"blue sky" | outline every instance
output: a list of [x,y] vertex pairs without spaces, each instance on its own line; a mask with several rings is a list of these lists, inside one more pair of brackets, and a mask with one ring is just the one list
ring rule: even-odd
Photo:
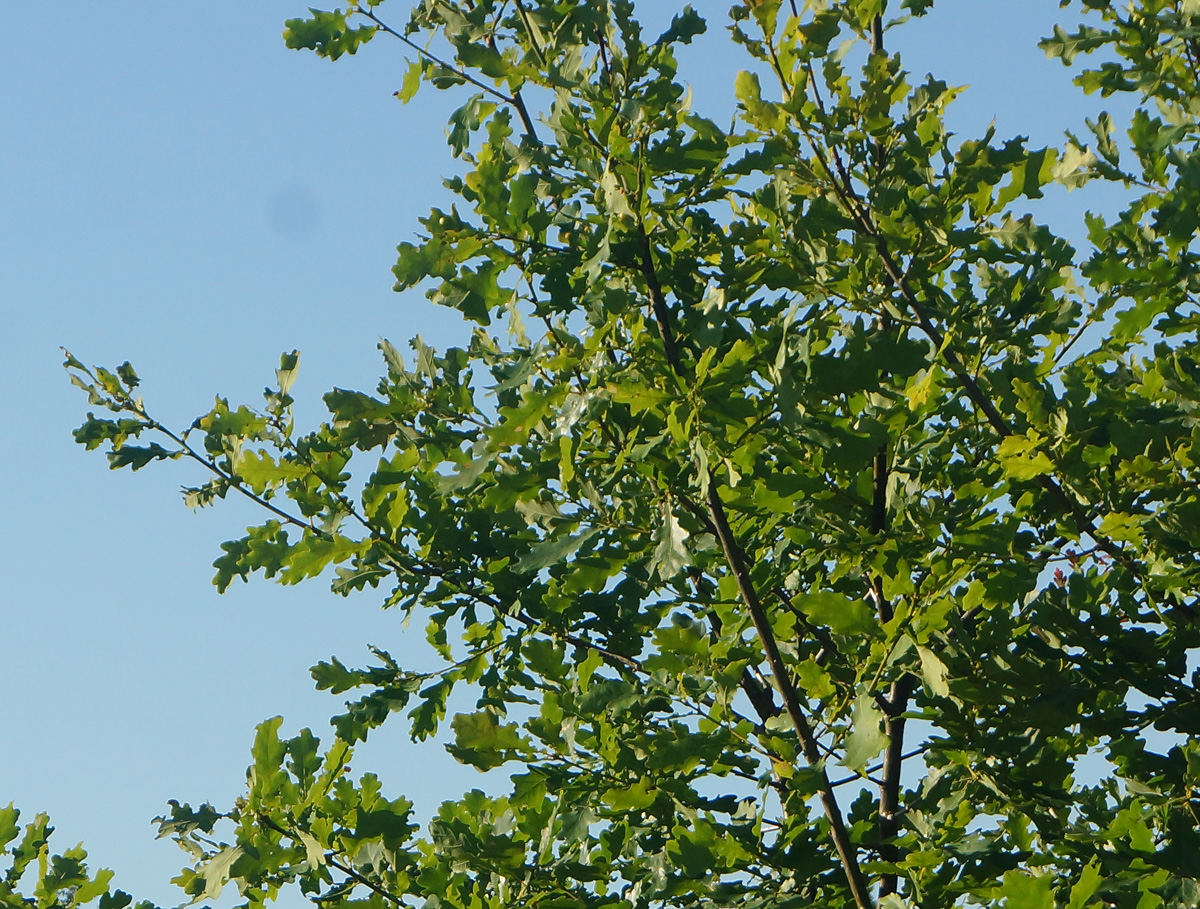
[[[334,385],[371,390],[381,369],[375,347],[380,336],[401,345],[416,332],[439,348],[467,337],[453,313],[434,310],[418,293],[395,295],[389,272],[396,244],[413,236],[417,217],[443,198],[438,177],[451,169],[442,126],[454,99],[426,88],[405,108],[392,98],[404,71],[403,47],[382,38],[336,65],[283,48],[282,21],[306,10],[295,0],[182,0],[165,6],[114,0],[42,10],[9,41],[0,63],[0,310],[5,392],[0,401],[0,463],[8,480],[1,524],[0,803],[52,814],[60,848],[83,840],[97,863],[117,869],[117,885],[168,906],[183,896],[166,883],[185,858],[170,843],[155,843],[149,822],[169,798],[226,805],[240,792],[254,724],[281,713],[288,731],[308,724],[321,735],[340,700],[314,691],[306,669],[334,652],[350,665],[364,661],[368,642],[420,660],[421,621],[403,635],[398,615],[381,613],[371,595],[342,600],[317,582],[289,589],[258,581],[218,597],[210,582],[217,545],[260,517],[238,502],[193,515],[179,502],[178,487],[198,480],[195,471],[174,463],[134,474],[108,472],[102,456],[86,453],[69,437],[88,407],[60,369],[60,344],[88,363],[132,361],[142,377],[147,404],[165,423],[186,424],[219,394],[256,404],[283,350],[303,351],[296,395],[302,423],[320,419],[320,394]],[[1060,14],[1055,0],[942,0],[942,9],[894,37],[909,70],[972,86],[950,118],[961,135],[977,134],[994,118],[1001,135],[1023,134],[1048,145],[1100,108],[1071,87],[1067,71],[1035,47]],[[479,781],[435,746],[410,748],[398,732],[372,741],[357,761],[415,799],[423,814]],[[695,6],[711,17],[710,34],[683,57],[682,77],[694,85],[697,109],[727,122],[738,52],[724,41],[722,3],[703,0]],[[1039,212],[1078,237],[1082,197],[1056,193]],[[678,7],[651,0],[646,18],[662,22]],[[395,0],[382,9],[400,20],[406,8]]]

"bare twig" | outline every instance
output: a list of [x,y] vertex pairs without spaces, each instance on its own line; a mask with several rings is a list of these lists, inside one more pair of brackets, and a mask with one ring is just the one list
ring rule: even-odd
[[442,59],[381,20],[372,9],[359,6],[358,12],[374,23],[379,30],[393,36],[422,57],[483,91],[490,96],[513,107],[517,111],[527,135],[534,141],[539,141],[533,121],[519,92],[509,95],[502,92],[473,76],[460,67],[456,67]]

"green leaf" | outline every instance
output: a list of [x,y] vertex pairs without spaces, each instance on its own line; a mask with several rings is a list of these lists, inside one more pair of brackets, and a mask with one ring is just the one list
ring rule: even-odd
[[486,100],[484,94],[476,94],[452,114],[450,120],[451,127],[448,133],[448,141],[456,158],[463,154],[470,142],[471,134],[479,129],[485,119],[497,109],[495,103]]
[[401,88],[395,92],[395,96],[404,103],[408,103],[415,95],[419,89],[424,71],[424,65],[422,61],[418,60],[410,62],[404,77]]
[[887,744],[887,737],[884,731],[883,716],[871,694],[865,692],[857,697],[854,703],[851,718],[851,731],[846,740],[843,762],[846,767],[858,772],[864,772],[868,764],[880,754]]
[[933,651],[926,647],[918,645],[917,649],[920,660],[922,677],[927,688],[931,693],[939,697],[949,697],[949,688],[947,682],[948,670],[944,663]]
[[277,383],[279,392],[284,395],[288,394],[296,379],[298,370],[299,358],[299,351],[294,350],[289,353],[281,354],[280,365],[276,372]]
[[516,724],[501,724],[496,716],[488,711],[456,715],[451,722],[455,737],[455,745],[450,747],[451,752],[462,762],[471,764],[482,771],[497,767],[511,759],[507,752],[522,749],[522,742]]
[[642,776],[631,784],[623,787],[610,789],[602,794],[601,799],[611,809],[618,812],[638,811],[649,807],[655,802],[657,795],[646,778]]
[[686,544],[689,534],[681,525],[669,504],[665,501],[661,507],[661,522],[655,533],[655,546],[651,559],[651,568],[663,580],[671,579],[690,564],[690,558]]
[[322,867],[325,863],[325,857],[324,850],[320,842],[310,833],[300,829],[297,834],[305,850],[306,860],[311,868],[315,869]]
[[466,268],[461,269],[457,278],[446,282],[439,288],[429,294],[434,302],[459,310],[465,317],[484,326],[491,324],[490,309],[502,307],[509,295],[500,288],[497,278],[497,270],[489,265],[477,270]]
[[371,39],[375,32],[375,26],[348,27],[345,15],[342,11],[323,11],[311,9],[312,19],[294,18],[286,20],[283,35],[286,47],[293,49],[312,49],[320,56],[335,60],[344,54],[355,54],[360,46]]
[[1085,866],[1071,890],[1067,909],[1084,909],[1097,891],[1102,881],[1102,877],[1098,863],[1094,861]]
[[171,811],[169,815],[154,819],[158,825],[158,837],[185,835],[197,830],[207,834],[212,833],[216,824],[223,816],[209,803],[202,804],[199,809],[193,810],[189,804],[170,799]]
[[1139,545],[1144,541],[1143,523],[1147,519],[1143,516],[1123,513],[1108,513],[1101,519],[1099,526],[1099,532],[1104,536],[1118,543],[1130,543]]
[[259,724],[256,730],[256,736],[251,751],[254,763],[252,768],[260,780],[269,781],[274,778],[281,767],[287,750],[286,744],[279,739],[278,732],[282,724],[282,717],[276,716]]
[[274,488],[288,481],[305,479],[313,474],[311,468],[298,462],[283,460],[277,462],[266,452],[247,449],[239,452],[236,462],[236,474],[255,492],[260,494],[266,490]]
[[628,405],[633,413],[637,414],[647,410],[655,409],[671,398],[670,394],[657,388],[641,386],[622,385],[611,388],[611,393],[614,401]]
[[1012,169],[1010,183],[1000,191],[997,198],[997,205],[1006,206],[1021,195],[1031,199],[1043,198],[1042,187],[1051,182],[1054,178],[1057,162],[1056,153],[1051,149],[1044,149],[1029,152],[1025,160]]
[[308,578],[319,576],[330,564],[336,564],[346,561],[359,554],[369,544],[339,535],[330,536],[318,535],[306,532],[295,545],[291,546],[283,560],[283,568],[279,575],[279,582],[283,584],[296,584]]
[[370,810],[358,808],[355,818],[355,836],[362,839],[379,839],[393,848],[400,843],[406,842],[418,828],[411,822],[412,802],[405,798],[401,797],[390,801],[382,798],[374,802]]
[[122,445],[109,452],[108,457],[110,468],[114,470],[129,466],[134,472],[144,467],[152,461],[158,460],[177,459],[181,452],[168,450],[157,443],[151,443],[145,446]]
[[1053,878],[1049,875],[1035,875],[1013,869],[1004,874],[1001,892],[1004,897],[1003,909],[1054,909],[1055,903],[1053,892]]
[[878,630],[878,623],[872,608],[865,600],[849,598],[843,595],[829,592],[795,594],[792,599],[794,605],[811,623],[826,626],[836,634],[855,636],[873,634]]
[[[1068,4],[1046,51],[1075,66],[1079,90],[1121,97],[1098,117],[1081,102],[1061,150],[1037,149],[992,125],[971,133],[948,109],[974,96],[932,76],[914,82],[895,50],[929,0],[733,3],[726,41],[700,50],[733,61],[735,120],[717,123],[692,110],[693,59],[675,58],[705,27],[692,7],[671,8],[657,42],[645,42],[633,2],[416,2],[385,27],[380,0],[289,20],[285,43],[335,60],[384,29],[414,57],[382,87],[409,101],[426,81],[449,94],[450,202],[430,212],[396,249],[395,289],[417,288],[469,327],[464,348],[437,353],[416,336],[412,368],[387,341],[377,387],[326,394],[329,418],[299,427],[309,408],[292,401],[299,355],[284,353],[263,409],[221,399],[195,422],[170,428],[141,401],[133,367],[89,368],[68,353],[65,366],[93,409],[75,439],[127,467],[176,457],[194,506],[237,500],[261,514],[215,561],[217,589],[255,573],[291,584],[334,570],[336,593],[366,593],[427,626],[418,672],[380,652],[365,670],[329,658],[311,671],[319,689],[354,698],[335,712],[329,750],[308,730],[280,741],[278,718],[260,726],[243,797],[225,809],[174,803],[159,827],[193,856],[179,880],[189,898],[206,899],[229,881],[249,906],[300,896],[326,905],[614,909],[617,905],[786,909],[877,902],[879,906],[1195,906],[1195,835],[1184,804],[1200,778],[1196,701],[1200,559],[1199,431],[1200,167],[1195,47],[1200,1]],[[422,831],[373,774],[349,775],[350,745],[397,723],[416,743],[434,738],[451,711],[450,755],[485,772],[511,762],[519,772],[446,804]],[[102,909],[127,909],[78,848],[55,853],[44,815],[19,832],[14,808],[0,814],[9,870],[0,870],[0,904],[62,909],[99,894]],[[898,813],[886,819],[875,783],[829,790],[830,757],[863,773],[885,747],[893,707],[925,726]],[[773,683],[768,628],[823,752],[811,763]],[[1066,237],[1051,179],[1105,212]],[[336,177],[385,193],[393,177],[367,148]],[[920,681],[904,704],[886,698],[906,673]],[[334,98],[314,121],[350,123]],[[422,153],[439,141],[415,127],[406,138]],[[312,255],[338,260],[336,242]],[[869,893],[849,894],[860,871]]]
[[195,895],[189,904],[218,899],[225,885],[230,882],[232,875],[231,866],[244,854],[240,846],[225,846],[200,866],[200,879],[203,883],[203,889]]
[[810,658],[801,662],[796,669],[801,689],[808,697],[821,699],[830,697],[837,690],[827,672],[814,659]]
[[707,26],[705,19],[696,12],[690,4],[685,6],[682,12],[675,15],[669,27],[657,40],[656,44],[690,44],[695,37],[705,33]]
[[588,528],[575,535],[566,530],[535,545],[517,561],[514,567],[520,572],[535,572],[557,564],[567,559],[601,533],[599,528]]
[[18,836],[20,829],[18,823],[20,812],[15,808],[12,802],[5,808],[0,810],[0,855],[4,854],[3,848]]
[[942,370],[935,364],[922,372],[920,378],[915,380],[904,390],[911,409],[916,410],[925,405],[936,388]]
[[1025,435],[1013,435],[1002,440],[997,451],[1005,475],[1014,480],[1027,480],[1053,473],[1054,465],[1045,453],[1036,449],[1043,441],[1031,431]]

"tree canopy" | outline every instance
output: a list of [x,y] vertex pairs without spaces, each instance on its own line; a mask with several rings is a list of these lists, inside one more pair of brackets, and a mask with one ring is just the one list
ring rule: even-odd
[[[318,688],[352,695],[323,741],[308,729],[288,738],[278,717],[258,727],[245,794],[229,807],[173,802],[160,827],[192,855],[178,883],[198,903],[233,885],[255,907],[293,886],[323,906],[584,909],[672,907],[1185,907],[1199,902],[1197,650],[1200,567],[1199,422],[1200,6],[1191,0],[1063,1],[1065,21],[1042,46],[1074,71],[1082,92],[1129,96],[1134,114],[1080,123],[1058,148],[1033,148],[1021,137],[950,135],[943,118],[960,89],[907,71],[887,39],[932,0],[747,0],[729,8],[729,53],[743,56],[732,126],[694,111],[674,53],[712,24],[685,6],[661,35],[646,35],[629,0],[419,0],[408,12],[368,0],[287,22],[286,44],[333,59],[391,40],[410,57],[399,98],[430,84],[456,99],[446,135],[461,174],[445,181],[456,203],[433,211],[397,250],[396,290],[418,288],[474,325],[468,345],[439,352],[413,338],[410,355],[383,341],[384,375],[373,394],[336,388],[324,397],[331,417],[314,429],[295,426],[290,393],[299,355],[285,354],[262,406],[218,404],[185,429],[157,422],[132,367],[90,368],[70,354],[66,365],[95,408],[75,437],[120,468],[181,459],[203,470],[185,500],[198,508],[238,494],[261,505],[264,521],[221,547],[217,588],[258,573],[288,585],[328,575],[337,594],[374,589],[384,605],[418,617],[445,665],[416,673],[380,646],[361,669],[334,657],[311,670]],[[387,721],[427,741],[448,725],[455,760],[512,774],[504,793],[470,792],[416,819],[398,778],[348,772],[352,749]],[[21,832],[14,809],[0,815],[6,905],[123,907],[131,899],[84,870],[81,850],[50,857],[44,817]],[[1127,202],[1117,217],[1088,216],[1082,249],[1023,211],[1049,184],[1120,187]],[[474,709],[446,716],[454,689],[469,691]]]

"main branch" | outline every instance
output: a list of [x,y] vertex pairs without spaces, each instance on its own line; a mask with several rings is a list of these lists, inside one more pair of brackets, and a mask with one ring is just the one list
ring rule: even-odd
[[[768,617],[752,580],[745,557],[734,535],[714,477],[710,474],[702,478],[702,486],[707,488],[706,508],[711,525],[715,528],[727,564],[737,583],[740,598],[749,612],[773,678],[783,700],[784,709],[796,730],[806,760],[818,776],[818,796],[830,827],[830,833],[857,909],[872,909],[872,899],[832,785],[823,763],[824,758],[817,738],[801,706],[799,696],[780,651]],[[640,269],[647,283],[652,310],[668,363],[678,376],[684,377],[677,343],[670,317],[670,311],[654,260],[653,249],[644,225],[639,222],[638,226],[641,255]]]

